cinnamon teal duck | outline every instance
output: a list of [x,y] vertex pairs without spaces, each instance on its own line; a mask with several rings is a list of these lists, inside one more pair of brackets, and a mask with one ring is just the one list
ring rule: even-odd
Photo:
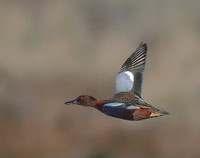
[[84,106],[87,106],[95,108],[105,114],[114,117],[127,120],[141,120],[150,118],[157,117],[169,114],[167,111],[156,108],[149,104],[144,101],[141,96],[143,76],[143,72],[145,68],[147,49],[147,45],[142,42],[134,52],[130,56],[125,62],[122,66],[120,71],[116,77],[116,92],[114,96],[110,99],[102,100],[98,100],[91,96],[87,95],[82,95],[71,101],[68,101],[64,104],[76,104]]

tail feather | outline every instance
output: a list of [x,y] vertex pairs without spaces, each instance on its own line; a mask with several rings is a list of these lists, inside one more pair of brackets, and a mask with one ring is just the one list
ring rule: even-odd
[[151,113],[150,117],[157,117],[165,115],[169,115],[169,112],[165,111],[167,110],[161,109],[153,109],[155,110],[151,111]]

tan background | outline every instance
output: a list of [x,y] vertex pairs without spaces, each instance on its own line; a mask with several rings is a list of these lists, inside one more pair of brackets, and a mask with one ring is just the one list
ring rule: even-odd
[[[62,0],[53,1],[41,0],[1,0],[0,5],[0,158],[7,158],[131,158],[186,158],[190,157],[195,158],[200,157],[200,105],[200,20],[200,1],[196,0],[189,1],[183,0],[158,1],[154,0],[143,1],[117,0],[70,0],[66,1]],[[147,65],[144,76],[143,98],[149,103],[157,107],[166,109],[172,115],[153,119],[136,122],[126,121],[107,117],[94,109],[77,106],[65,106],[64,102],[75,98],[80,94],[88,94],[100,99],[105,99],[113,96],[115,89],[115,77],[124,61],[138,45],[141,41],[147,42],[148,50]]]

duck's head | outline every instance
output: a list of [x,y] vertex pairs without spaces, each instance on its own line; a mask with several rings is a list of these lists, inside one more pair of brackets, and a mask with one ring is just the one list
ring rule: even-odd
[[95,99],[94,97],[87,95],[80,95],[82,96],[78,96],[76,99],[69,101],[68,101],[64,103],[68,105],[71,104],[76,104],[86,106],[93,106],[94,102],[98,99]]

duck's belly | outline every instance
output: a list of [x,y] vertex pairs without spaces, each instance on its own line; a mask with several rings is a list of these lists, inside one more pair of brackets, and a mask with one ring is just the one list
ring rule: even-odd
[[124,111],[117,116],[114,116],[121,119],[130,120],[139,120],[146,119],[150,118],[151,112],[147,109],[142,109],[130,110],[128,109]]

